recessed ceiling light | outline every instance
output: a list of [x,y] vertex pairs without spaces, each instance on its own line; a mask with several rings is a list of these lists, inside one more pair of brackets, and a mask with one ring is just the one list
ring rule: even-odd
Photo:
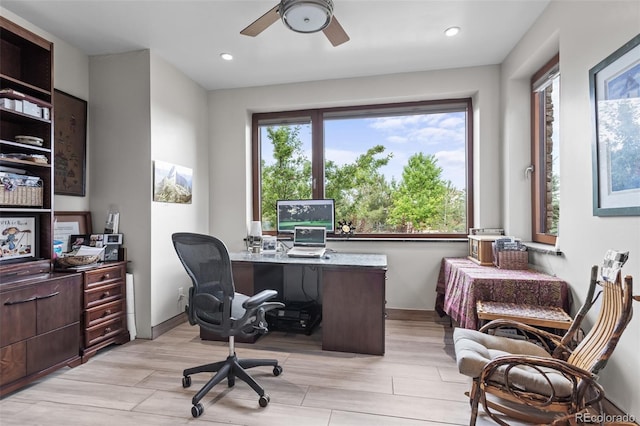
[[223,60],[229,61],[233,60],[233,55],[229,53],[221,53],[220,56]]
[[451,37],[452,37],[458,34],[460,30],[460,28],[455,26],[454,27],[450,27],[445,30],[444,32],[446,36]]

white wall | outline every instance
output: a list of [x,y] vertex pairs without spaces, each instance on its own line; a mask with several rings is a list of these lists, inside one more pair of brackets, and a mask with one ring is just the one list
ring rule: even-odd
[[171,240],[171,234],[178,231],[208,233],[209,207],[209,167],[208,162],[209,152],[207,98],[206,91],[171,65],[152,53],[151,58],[151,160],[159,160],[190,168],[193,172],[193,198],[191,204],[181,204],[152,202],[151,207],[151,290],[151,325],[154,326],[184,311],[186,299],[178,300],[178,288],[183,287],[186,296],[191,283],[176,255]]
[[151,136],[150,113],[150,51],[137,51],[116,55],[95,56],[90,58],[90,87],[91,91],[90,110],[93,117],[90,133],[93,146],[92,153],[92,182],[90,204],[92,213],[99,217],[106,214],[111,204],[120,211],[120,232],[124,234],[124,243],[128,251],[128,270],[134,274],[135,286],[135,309],[137,332],[140,337],[151,337],[151,206]]
[[[54,43],[54,88],[84,100],[89,100],[89,60],[87,55],[53,35],[39,28],[4,8],[0,7],[0,11],[3,16],[17,24],[37,34]],[[82,197],[55,195],[54,202],[56,211],[85,211],[89,209],[88,196]],[[90,179],[87,173],[86,188],[89,189]],[[91,144],[87,135],[87,149],[90,150]],[[88,126],[91,127],[91,116],[88,115]],[[87,171],[91,166],[90,161],[87,162]],[[89,154],[86,159],[89,160]]]
[[[588,284],[591,265],[600,263],[606,250],[610,248],[630,251],[630,259],[622,272],[635,276],[637,281],[640,276],[640,217],[593,217],[592,212],[592,163],[591,148],[592,136],[588,73],[590,69],[637,34],[640,29],[640,0],[628,1],[603,1],[553,2],[503,63],[501,80],[503,149],[504,154],[503,175],[506,202],[503,206],[505,221],[512,233],[525,238],[530,234],[529,207],[530,182],[524,179],[524,169],[530,162],[529,151],[529,80],[531,75],[559,51],[561,79],[560,108],[560,175],[560,248],[565,253],[562,257],[534,254],[532,259],[540,268],[564,278],[571,284],[575,298],[574,308],[583,302]],[[640,319],[636,316],[629,325],[608,365],[601,373],[601,381],[609,398],[640,419]]]
[[[204,90],[173,67],[147,50],[119,54],[90,57],[90,64],[93,122],[91,139],[95,142],[91,210],[105,213],[112,204],[120,211],[120,230],[124,235],[130,263],[127,269],[134,274],[136,324],[139,337],[151,339],[153,327],[183,312],[184,304],[177,297],[179,286],[188,291],[190,281],[179,263],[171,242],[171,233],[179,231],[208,232],[209,181],[207,125],[207,98]],[[194,173],[194,200],[192,204],[165,204],[152,202],[153,172],[153,160],[161,160],[192,168]]]
[[[500,225],[499,170],[499,126],[499,66],[487,66],[464,69],[409,73],[403,74],[218,91],[211,92],[209,97],[211,146],[210,163],[211,182],[210,231],[224,240],[231,250],[241,250],[251,212],[251,114],[256,112],[292,110],[307,108],[410,101],[473,96],[474,114],[474,141],[475,225],[492,226]],[[408,243],[377,241],[356,242],[330,242],[330,247],[340,251],[359,251],[384,253],[388,255],[387,308],[434,310],[435,290],[439,265],[442,256],[461,256],[466,254],[467,242],[414,242]]]

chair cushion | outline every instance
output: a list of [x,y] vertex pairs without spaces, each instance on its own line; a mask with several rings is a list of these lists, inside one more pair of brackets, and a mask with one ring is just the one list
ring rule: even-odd
[[[536,356],[548,358],[552,357],[544,349],[531,342],[503,337],[486,334],[475,330],[456,328],[453,335],[457,364],[460,373],[473,378],[479,377],[485,365],[496,358],[507,355],[515,355]],[[511,369],[509,373],[510,383],[520,389],[549,396],[553,391],[542,373],[535,368],[524,365],[520,365]],[[546,368],[540,368],[550,380],[556,395],[562,397],[570,395],[572,390],[571,381],[567,379],[561,374],[552,369]],[[504,368],[503,366],[489,379],[503,384],[505,383]]]

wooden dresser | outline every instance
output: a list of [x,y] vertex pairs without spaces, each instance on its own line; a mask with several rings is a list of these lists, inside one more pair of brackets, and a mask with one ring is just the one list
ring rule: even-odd
[[81,296],[82,274],[45,273],[23,277],[18,276],[3,280],[0,292],[0,395],[4,395],[20,388],[27,384],[64,366],[76,366],[82,361],[79,355],[81,323]]
[[81,353],[83,362],[85,362],[99,350],[109,345],[127,343],[130,339],[127,325],[126,304],[126,262],[107,263],[100,267],[82,272],[83,280],[83,339]]

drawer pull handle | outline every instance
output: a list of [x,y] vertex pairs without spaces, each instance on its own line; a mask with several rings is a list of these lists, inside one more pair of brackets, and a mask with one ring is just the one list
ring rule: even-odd
[[30,298],[26,299],[19,300],[13,301],[8,301],[3,304],[7,306],[18,304],[27,303],[33,301],[45,299],[53,297],[59,294],[59,292],[55,292],[44,296],[34,296]]
[[107,273],[103,275],[103,279],[108,279],[110,278],[110,274],[108,273]]
[[55,292],[44,296],[38,296],[37,299],[38,300],[50,298],[55,296],[59,294],[59,292]]
[[105,335],[111,332],[112,331],[111,327],[106,327],[104,330],[104,334],[102,335]]
[[111,310],[106,310],[103,315],[103,317],[110,315],[112,313]]
[[101,297],[102,299],[110,296],[110,292],[109,291],[105,291]]
[[33,296],[33,297],[27,299],[12,301],[8,301],[3,304],[7,306],[18,304],[26,303],[37,300],[37,296]]

